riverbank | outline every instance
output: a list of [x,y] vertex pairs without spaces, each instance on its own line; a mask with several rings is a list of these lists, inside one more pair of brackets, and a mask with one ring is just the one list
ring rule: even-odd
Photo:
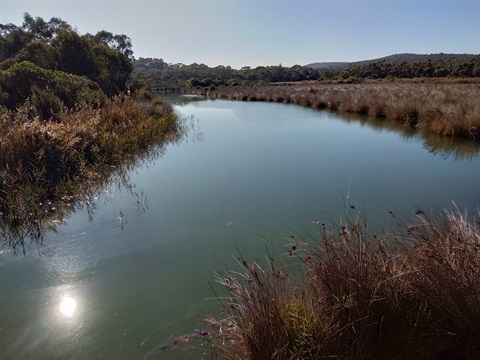
[[407,83],[393,82],[389,83],[329,84],[288,85],[213,87],[207,88],[187,88],[186,92],[215,98],[244,101],[262,101],[294,104],[319,109],[325,109],[368,116],[374,118],[383,118],[400,122],[405,125],[448,137],[461,137],[480,140],[480,84],[437,84]]
[[478,326],[480,319],[480,287],[478,281],[480,274],[480,221],[459,212],[446,212],[433,219],[417,209],[418,221],[413,225],[401,225],[396,233],[376,235],[367,230],[367,222],[362,216],[350,209],[346,223],[329,225],[319,224],[320,238],[316,240],[293,236],[285,254],[288,258],[296,257],[302,272],[302,278],[295,280],[295,273],[269,259],[267,267],[256,262],[238,258],[240,269],[220,276],[219,281],[227,290],[229,297],[220,299],[228,316],[223,321],[207,320],[216,330],[211,335],[214,344],[229,359],[316,359],[323,358],[346,359],[479,359],[480,332]]
[[26,237],[41,241],[48,219],[53,218],[60,223],[66,212],[79,200],[83,200],[106,184],[114,173],[118,173],[123,167],[131,165],[137,159],[159,150],[164,144],[179,139],[182,132],[180,121],[170,105],[157,100],[138,99],[121,95],[107,101],[102,107],[97,109],[87,105],[73,110],[65,109],[50,120],[29,117],[24,110],[2,112],[2,125],[0,135],[0,177],[4,180],[0,184],[0,225],[3,242],[15,249],[18,245],[24,252],[24,241]]

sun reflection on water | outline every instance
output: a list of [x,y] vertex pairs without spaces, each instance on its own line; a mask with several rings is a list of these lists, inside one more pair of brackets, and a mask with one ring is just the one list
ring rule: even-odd
[[77,307],[77,303],[75,299],[71,297],[67,296],[62,298],[59,307],[61,313],[67,317],[71,317],[73,316],[75,312]]

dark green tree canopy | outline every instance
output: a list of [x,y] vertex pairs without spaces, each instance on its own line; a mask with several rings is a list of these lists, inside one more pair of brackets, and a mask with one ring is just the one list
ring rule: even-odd
[[125,35],[116,35],[103,30],[94,35],[89,34],[81,35],[66,22],[58,18],[53,17],[48,22],[39,17],[35,18],[25,12],[23,24],[19,26],[12,24],[0,24],[0,69],[6,70],[16,63],[28,61],[44,69],[60,71],[75,75],[86,77],[97,83],[107,96],[112,96],[125,90],[126,83],[133,70],[133,54],[131,40]]
[[168,64],[163,59],[141,58],[134,61],[134,72],[137,74],[141,73],[157,85],[171,84],[191,86],[195,87],[200,86],[245,84],[255,84],[269,82],[292,82],[325,79],[345,80],[352,79],[383,79],[389,77],[399,78],[434,77],[480,77],[480,55],[433,54],[430,58],[412,61],[399,56],[390,61],[382,60],[365,61],[360,63],[352,63],[337,67],[316,68],[305,66],[295,65],[291,67],[285,67],[281,65],[273,66],[259,66],[255,68],[245,66],[238,70],[225,66],[208,67],[207,65],[195,63],[189,65],[181,64]]
[[0,85],[3,92],[7,94],[2,99],[2,104],[10,109],[14,109],[20,106],[28,99],[33,100],[35,95],[39,96],[39,91],[46,91],[63,103],[67,107],[72,108],[77,104],[85,103],[88,105],[98,105],[105,100],[105,96],[97,83],[84,77],[66,73],[61,71],[50,70],[44,69],[28,61],[17,63],[5,71],[0,71]]

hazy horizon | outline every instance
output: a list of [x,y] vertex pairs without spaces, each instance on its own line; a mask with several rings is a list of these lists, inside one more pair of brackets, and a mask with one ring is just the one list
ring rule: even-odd
[[131,37],[135,58],[160,58],[169,63],[202,63],[212,67],[223,65],[235,68],[275,65],[292,66],[296,64],[303,65],[319,62],[350,62],[374,59],[401,53],[429,54],[440,53],[480,54],[480,1],[400,1],[392,0],[308,1],[190,0],[169,1],[159,0],[121,1],[59,0],[0,0],[0,23],[22,25],[24,11],[48,21],[52,17],[59,17],[66,21],[82,34],[106,30],[116,34],[124,34]]

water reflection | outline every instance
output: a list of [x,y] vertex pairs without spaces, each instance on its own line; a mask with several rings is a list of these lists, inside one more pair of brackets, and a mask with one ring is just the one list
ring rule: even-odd
[[[53,202],[49,201],[36,203],[29,198],[25,198],[20,194],[15,197],[15,204],[0,203],[1,212],[0,217],[0,236],[3,248],[9,249],[15,256],[19,251],[24,254],[33,248],[37,249],[41,255],[43,246],[43,240],[47,233],[56,232],[57,227],[63,225],[65,220],[75,212],[80,211],[85,212],[89,221],[93,221],[93,219],[99,198],[98,194],[106,195],[102,199],[105,203],[108,199],[108,184],[114,182],[116,189],[130,189],[131,186],[127,172],[136,165],[130,162],[109,173],[104,175],[95,182],[83,188],[81,194],[70,196],[67,200],[63,197]],[[22,203],[30,210],[26,212],[18,209],[17,203]]]
[[173,105],[183,106],[191,103],[203,101],[208,100],[208,98],[204,96],[199,95],[185,94],[181,95],[173,93],[156,93],[157,96],[169,103]]
[[462,160],[473,159],[479,155],[480,151],[480,141],[471,139],[455,139],[441,136],[429,133],[423,133],[422,136],[424,147],[430,154],[441,156],[446,159],[449,158],[453,158],[457,160]]
[[412,127],[406,126],[402,123],[398,121],[379,118],[375,118],[353,114],[346,114],[342,113],[338,118],[347,122],[359,122],[362,126],[366,126],[377,131],[394,131],[398,133],[406,140],[419,139],[423,141],[423,146],[429,153],[447,158],[452,158],[460,160],[472,159],[476,157],[480,154],[480,141],[472,139],[456,138],[441,136],[430,132],[426,132]]
[[76,311],[77,305],[77,303],[75,299],[69,296],[67,296],[62,298],[59,305],[59,309],[61,313],[67,317],[72,317]]
[[[311,122],[311,113],[318,113],[323,114],[319,118],[325,116],[337,122],[356,123],[379,132],[394,132],[398,134],[406,141],[416,141],[420,139],[423,143],[426,150],[433,155],[445,158],[452,158],[460,160],[476,158],[480,153],[480,141],[466,138],[454,138],[442,136],[413,127],[404,125],[401,121],[392,120],[379,117],[376,118],[363,115],[348,113],[337,113],[329,111],[305,108],[299,111],[298,106],[289,104],[271,104],[279,108],[276,111],[262,102],[256,103],[241,104],[226,100],[209,100],[211,102],[206,104],[201,107],[219,108],[231,110],[243,121],[251,123],[253,127],[259,124],[278,125],[290,123],[300,124]],[[275,117],[270,116],[272,111],[275,112]],[[192,100],[182,100],[188,103]]]
[[[145,166],[164,156],[168,145],[191,141],[202,141],[202,134],[198,127],[198,123],[193,116],[185,117],[179,116],[179,122],[177,132],[161,144],[147,148],[141,153],[126,157],[122,163],[96,175],[96,179],[90,179],[80,184],[77,194],[62,194],[62,188],[53,200],[47,201],[34,196],[24,189],[14,190],[10,193],[5,193],[0,196],[0,258],[6,251],[15,255],[19,253],[25,254],[34,247],[42,254],[43,241],[47,233],[56,232],[57,227],[64,224],[66,219],[75,212],[82,211],[86,213],[89,221],[93,221],[98,201],[108,202],[112,191],[125,191],[136,198],[135,205],[140,213],[144,213],[148,209],[149,203],[146,196],[143,192],[137,192],[128,175],[132,170]],[[127,221],[125,213],[120,208],[116,218],[122,230]]]

